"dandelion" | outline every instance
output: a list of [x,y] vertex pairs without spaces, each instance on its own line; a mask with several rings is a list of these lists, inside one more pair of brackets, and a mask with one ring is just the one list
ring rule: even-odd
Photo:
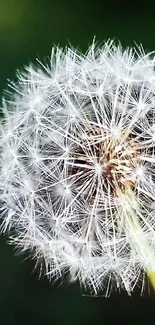
[[19,251],[23,252],[27,251],[35,260],[49,280],[62,278],[65,273],[69,274],[70,281],[78,280],[83,289],[97,294],[103,290],[105,296],[110,294],[112,288],[124,289],[130,294],[134,289],[144,271],[155,289],[155,58],[153,53],[145,54],[142,47],[122,49],[121,44],[117,45],[112,41],[106,41],[102,47],[93,43],[85,55],[72,48],[53,48],[49,64],[44,66],[40,61],[40,68],[36,68],[31,65],[22,72],[18,72],[18,82],[9,84],[12,89],[3,100],[3,109],[4,119],[1,127],[0,148],[1,152],[0,173],[1,232],[8,234],[11,243],[15,244]]

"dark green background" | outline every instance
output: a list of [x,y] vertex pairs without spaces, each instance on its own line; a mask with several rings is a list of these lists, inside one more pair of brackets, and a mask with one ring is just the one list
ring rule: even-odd
[[[125,1],[115,0],[108,1],[98,0],[11,0],[0,0],[0,95],[6,87],[8,78],[13,80],[16,69],[35,61],[35,57],[43,58],[50,53],[51,48],[54,44],[64,46],[70,43],[84,52],[96,34],[96,40],[102,41],[108,38],[114,38],[121,41],[124,46],[136,43],[142,43],[147,50],[155,50],[155,6],[154,1],[147,1],[143,2],[138,0]],[[82,296],[77,286],[52,287],[46,280],[37,281],[37,273],[32,273],[33,261],[24,260],[24,256],[14,256],[14,249],[6,244],[6,238],[0,237],[0,324],[34,325],[43,324],[65,325],[122,324],[155,324],[155,294],[147,295],[140,299],[138,289],[130,299],[124,294],[112,294],[111,298],[91,298]]]

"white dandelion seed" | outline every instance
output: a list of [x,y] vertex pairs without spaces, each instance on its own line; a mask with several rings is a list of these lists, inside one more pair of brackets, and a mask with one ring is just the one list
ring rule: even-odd
[[0,148],[1,152],[0,174],[1,232],[8,233],[11,241],[22,251],[27,251],[39,261],[44,261],[44,272],[50,280],[62,278],[63,274],[69,272],[71,281],[77,279],[84,289],[97,294],[102,291],[108,296],[112,287],[124,288],[130,295],[144,270],[155,288],[155,142],[155,57],[153,53],[145,54],[142,47],[123,50],[120,45],[116,46],[113,41],[108,41],[101,47],[92,44],[85,55],[68,47],[64,51],[58,48],[52,50],[50,65],[46,66],[42,64],[40,69],[30,66],[23,72],[18,74],[18,83],[10,83],[13,90],[3,101],[4,120],[1,126]]

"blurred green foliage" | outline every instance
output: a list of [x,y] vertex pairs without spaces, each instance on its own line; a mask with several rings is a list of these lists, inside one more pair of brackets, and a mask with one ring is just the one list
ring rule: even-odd
[[155,49],[154,26],[154,22],[155,6],[153,6],[153,2],[146,7],[141,1],[128,1],[112,0],[110,1],[98,0],[22,0],[0,0],[0,69],[1,73],[0,78],[0,90],[5,88],[7,78],[13,78],[15,74],[15,70],[35,60],[36,56],[40,56],[42,58],[50,53],[51,48],[54,44],[64,46],[70,44],[84,51],[91,42],[95,34],[97,40],[102,41],[109,38],[114,38],[121,41],[125,45],[133,45],[134,41],[143,44],[144,48],[151,50]]

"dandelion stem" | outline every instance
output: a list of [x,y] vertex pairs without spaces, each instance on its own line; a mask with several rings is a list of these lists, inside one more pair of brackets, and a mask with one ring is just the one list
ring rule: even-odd
[[130,244],[133,249],[137,252],[138,258],[140,262],[142,267],[143,267],[150,282],[154,290],[155,290],[155,255],[142,228],[137,214],[136,211],[136,205],[137,205],[134,193],[131,188],[127,188],[125,192],[123,195],[124,197],[122,210],[125,228],[127,235],[130,239]]

